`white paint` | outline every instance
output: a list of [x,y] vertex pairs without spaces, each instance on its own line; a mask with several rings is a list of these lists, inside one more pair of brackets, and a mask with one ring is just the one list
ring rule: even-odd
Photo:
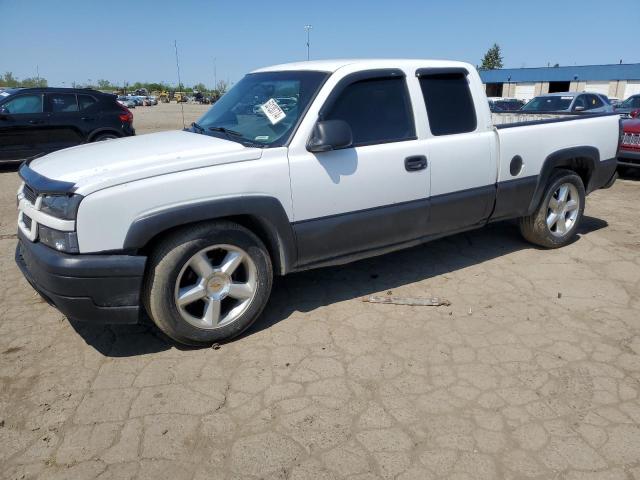
[[607,96],[609,95],[609,82],[608,81],[604,82],[587,82],[584,91],[592,93],[598,93]]
[[[77,192],[85,196],[80,206],[76,223],[80,251],[84,253],[122,249],[128,228],[135,220],[165,208],[232,196],[268,195],[280,201],[290,221],[297,221],[377,207],[485,186],[511,179],[509,164],[514,155],[522,155],[525,166],[520,176],[537,175],[545,158],[552,152],[576,145],[593,146],[599,149],[602,160],[614,157],[617,146],[618,120],[615,116],[590,118],[569,122],[524,126],[495,131],[481,79],[471,65],[458,62],[422,60],[348,60],[312,62],[272,67],[263,71],[303,69],[333,71],[303,118],[289,147],[267,148],[248,148],[234,142],[188,132],[166,132],[80,146],[54,153],[33,161],[31,167],[46,177],[77,183]],[[320,109],[335,86],[344,76],[360,70],[398,68],[404,71],[413,109],[417,139],[315,154],[308,152],[306,146]],[[416,69],[430,67],[465,67],[469,72],[469,82],[476,109],[477,127],[473,133],[434,137],[431,133]],[[405,157],[426,154],[429,164],[426,170],[407,172],[404,166]],[[516,97],[533,96],[533,86],[516,86]],[[20,210],[26,210],[25,200],[20,200]],[[60,229],[70,228],[60,224]]]
[[640,81],[628,81],[625,88],[624,99],[626,99],[629,97],[633,95],[640,94]]
[[515,98],[528,101],[535,97],[535,83],[520,83],[516,84],[515,93]]

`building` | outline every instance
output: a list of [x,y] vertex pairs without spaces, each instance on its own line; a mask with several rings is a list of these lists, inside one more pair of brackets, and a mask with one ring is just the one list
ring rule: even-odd
[[512,97],[524,100],[528,100],[540,94],[570,91],[588,91],[604,94],[611,98],[625,99],[632,95],[640,93],[640,63],[630,64],[595,65],[508,69],[480,70],[480,75],[486,87],[487,95],[491,97]]

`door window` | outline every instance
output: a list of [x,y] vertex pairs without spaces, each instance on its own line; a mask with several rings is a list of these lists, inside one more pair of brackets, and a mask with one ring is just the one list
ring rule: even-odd
[[340,94],[322,120],[342,120],[348,123],[352,131],[354,146],[359,146],[415,139],[415,129],[409,96],[404,78],[380,78],[358,81],[347,86]]
[[78,95],[78,100],[80,111],[87,113],[96,113],[98,110],[98,101],[93,97],[89,95]]
[[587,95],[587,110],[596,109],[602,107],[604,104],[600,98],[596,95]]
[[14,114],[33,114],[42,113],[43,107],[42,95],[36,94],[31,95],[22,95],[5,103],[0,109],[5,113]]
[[577,107],[583,107],[583,109],[587,109],[588,107],[588,103],[586,97],[586,95],[581,95],[579,96],[578,96],[573,107],[574,112],[575,111]]
[[475,131],[477,124],[476,112],[467,77],[464,73],[444,73],[429,75],[420,75],[420,84],[427,111],[431,133],[436,136],[465,133]]
[[50,103],[52,113],[61,113],[78,112],[78,105],[75,94],[49,94]]

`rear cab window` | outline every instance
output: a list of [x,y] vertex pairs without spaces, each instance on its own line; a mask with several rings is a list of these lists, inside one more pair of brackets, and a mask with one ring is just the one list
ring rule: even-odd
[[404,75],[384,78],[372,78],[356,81],[346,86],[331,103],[323,116],[323,120],[342,120],[349,124],[352,131],[354,147],[376,144],[412,140],[416,138],[412,107]]
[[429,122],[431,132],[434,136],[438,136],[474,132],[477,127],[477,120],[474,101],[471,93],[466,71],[456,69],[452,71],[441,72],[436,69],[422,69],[417,72]]

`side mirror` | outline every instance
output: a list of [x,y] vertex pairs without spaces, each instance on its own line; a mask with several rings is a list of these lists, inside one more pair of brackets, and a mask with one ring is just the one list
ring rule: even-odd
[[640,110],[635,110],[631,112],[630,113],[630,117],[633,118],[640,118]]
[[587,109],[583,106],[582,106],[579,105],[574,107],[574,111],[579,112],[586,110]]
[[317,122],[314,128],[311,136],[307,144],[307,150],[313,153],[317,153],[346,148],[350,147],[353,142],[352,132],[348,123],[342,120],[326,120]]

